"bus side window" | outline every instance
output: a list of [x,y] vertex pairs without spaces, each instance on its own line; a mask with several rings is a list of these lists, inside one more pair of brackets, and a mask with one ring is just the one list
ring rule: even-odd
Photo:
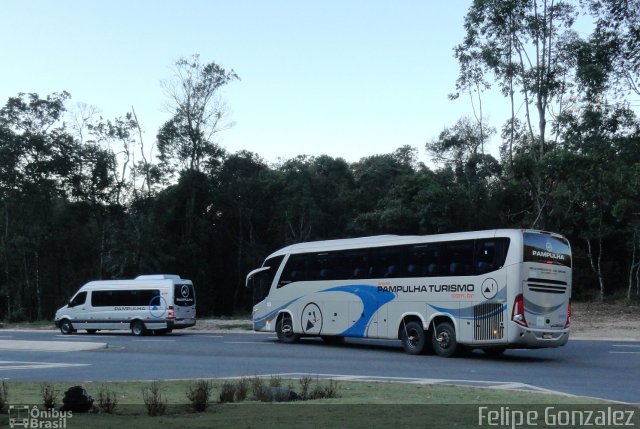
[[495,269],[495,257],[496,253],[495,248],[495,242],[492,240],[478,240],[476,248],[476,274],[482,274],[496,270]]
[[290,256],[285,266],[278,284],[278,288],[294,282],[306,280],[307,278],[307,268],[309,255],[303,254],[290,255]]
[[492,239],[477,240],[476,244],[475,265],[475,274],[483,274],[500,269],[504,264],[509,243],[509,238],[496,238]]
[[438,266],[438,243],[431,243],[429,244],[422,244],[409,247],[407,251],[407,276],[410,277],[434,276],[438,274],[437,266]]
[[444,275],[453,276],[462,276],[471,275],[473,272],[474,241],[470,240],[466,240],[464,241],[447,242],[443,244],[443,249],[444,249],[442,269]]
[[404,277],[405,275],[406,264],[404,262],[403,247],[396,246],[394,247],[383,247],[375,249],[373,253],[373,264],[370,268],[369,273],[370,277],[375,278],[395,278]]

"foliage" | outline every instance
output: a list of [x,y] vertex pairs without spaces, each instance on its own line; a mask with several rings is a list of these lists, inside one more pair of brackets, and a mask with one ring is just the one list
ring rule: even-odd
[[[635,2],[604,0],[598,2],[509,0],[472,2],[465,20],[465,39],[454,49],[461,68],[456,91],[475,93],[474,101],[496,84],[513,109],[500,131],[502,146],[500,160],[488,154],[484,147],[494,132],[479,113],[447,127],[425,146],[438,165],[434,170],[416,160],[416,148],[404,146],[391,153],[368,156],[354,163],[328,156],[300,156],[270,165],[257,154],[244,151],[229,155],[216,143],[216,134],[229,127],[219,90],[239,78],[235,72],[193,57],[176,61],[173,78],[163,84],[169,103],[171,117],[158,132],[159,159],[154,159],[142,139],[141,125],[133,110],[115,119],[96,118],[94,109],[81,108],[72,128],[62,122],[70,95],[66,92],[45,95],[19,93],[0,108],[0,320],[48,320],[80,285],[93,279],[130,278],[143,273],[174,273],[193,280],[198,290],[198,315],[206,316],[248,311],[251,295],[244,285],[245,275],[275,249],[300,241],[384,234],[426,234],[505,227],[534,227],[556,231],[570,237],[574,255],[574,296],[597,296],[602,299],[625,292],[629,299],[640,296],[640,122],[627,99],[638,83],[637,33],[639,12]],[[571,29],[578,11],[592,14],[595,30],[584,38]],[[518,105],[525,114],[515,114]]]
[[1,382],[0,380],[0,413],[4,412],[7,405],[8,405],[9,391],[8,385],[6,381],[2,380]]
[[113,391],[106,386],[105,385],[101,385],[98,391],[97,398],[98,408],[101,412],[110,414],[113,413],[118,403],[117,396],[114,391]]
[[189,385],[186,392],[186,395],[189,400],[191,404],[191,408],[196,412],[201,412],[205,411],[209,404],[209,399],[211,395],[212,387],[211,381],[205,380],[198,380]]
[[162,392],[162,388],[160,382],[154,380],[149,387],[144,388],[142,392],[143,398],[144,403],[147,411],[147,415],[152,417],[164,415],[166,411],[167,407],[167,401]]
[[55,388],[53,384],[49,383],[41,383],[40,386],[41,398],[44,409],[48,410],[53,409],[56,407],[58,392]]

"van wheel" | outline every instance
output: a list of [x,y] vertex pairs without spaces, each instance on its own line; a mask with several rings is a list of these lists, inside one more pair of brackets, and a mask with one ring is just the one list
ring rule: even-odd
[[300,337],[299,335],[293,332],[293,325],[291,317],[287,314],[285,314],[277,321],[276,326],[276,331],[279,341],[288,344],[297,342]]
[[131,331],[134,336],[141,336],[145,334],[146,330],[145,325],[140,321],[137,320],[131,323]]
[[85,331],[89,334],[95,334],[97,331],[97,329],[88,329]]
[[452,324],[448,322],[441,322],[436,326],[432,340],[432,345],[436,354],[442,357],[453,357],[458,351],[458,347],[455,330]]
[[74,332],[74,328],[69,320],[65,319],[60,322],[60,330],[62,334],[68,335]]
[[424,349],[426,341],[425,333],[422,324],[414,321],[406,323],[402,331],[401,336],[402,346],[406,353],[416,355],[421,354]]

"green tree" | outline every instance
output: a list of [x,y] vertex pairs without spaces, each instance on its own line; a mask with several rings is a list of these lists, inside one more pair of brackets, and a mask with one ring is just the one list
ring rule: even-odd
[[172,116],[161,128],[158,133],[159,158],[167,169],[173,169],[172,162],[178,163],[185,169],[200,171],[205,167],[213,168],[219,161],[223,153],[214,139],[217,133],[229,126],[225,121],[226,111],[219,94],[222,87],[239,78],[233,70],[228,71],[213,62],[202,64],[198,55],[194,55],[190,58],[181,58],[175,64],[173,77],[162,84],[165,93],[168,98],[169,108]]
[[640,4],[634,1],[620,0],[601,0],[587,3],[596,23],[596,27],[592,39],[600,41],[600,45],[608,48],[611,57],[610,70],[614,75],[618,88],[626,92],[630,91],[640,96],[640,57],[638,53],[640,49]]
[[[513,162],[517,132],[517,106],[523,105],[524,110],[524,122],[527,139],[519,139],[519,143],[532,147],[527,150],[534,164],[543,163],[544,154],[554,146],[547,138],[548,122],[562,111],[573,69],[571,59],[567,54],[567,46],[576,38],[576,34],[570,30],[574,23],[577,13],[573,2],[548,0],[474,1],[465,18],[466,35],[463,42],[455,48],[455,54],[460,64],[461,71],[457,87],[467,87],[484,80],[489,72],[498,84],[503,95],[509,97],[512,115],[508,122],[509,131],[506,152],[512,169],[516,168]],[[532,225],[540,223],[544,226],[548,195],[551,190],[547,186],[549,182],[541,173],[542,168],[537,167],[530,170],[532,176],[523,184],[530,184],[536,213]]]

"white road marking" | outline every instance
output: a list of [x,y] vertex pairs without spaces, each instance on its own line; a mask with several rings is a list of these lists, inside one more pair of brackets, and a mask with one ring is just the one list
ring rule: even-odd
[[92,364],[80,364],[66,363],[44,362],[33,362],[11,361],[0,361],[0,371],[6,370],[27,369],[37,369],[60,368],[64,368],[84,366],[89,366]]
[[276,344],[271,342],[255,341],[225,341],[224,344]]

